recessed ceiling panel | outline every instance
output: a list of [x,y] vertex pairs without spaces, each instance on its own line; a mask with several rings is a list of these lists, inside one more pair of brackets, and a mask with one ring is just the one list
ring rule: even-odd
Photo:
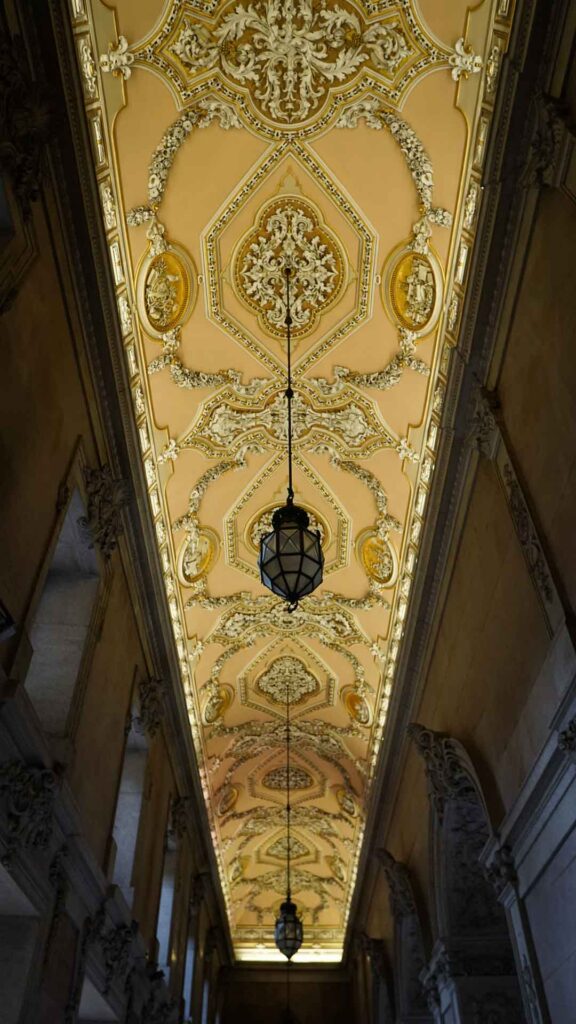
[[[236,955],[246,959],[274,958],[273,922],[286,888],[285,800],[288,777],[293,795],[293,894],[304,917],[305,941],[297,959],[335,960],[341,956],[370,795],[402,643],[436,458],[450,359],[457,340],[482,194],[482,171],[499,75],[513,17],[513,0],[361,2],[357,0],[234,0],[228,3],[175,0],[71,0],[72,19],[144,469],[189,718]],[[294,435],[296,496],[321,534],[327,562],[323,586],[291,614],[261,586],[257,571],[258,537],[269,529],[273,509],[284,502],[287,484],[283,265],[288,257],[294,268]],[[285,700],[289,696],[294,754],[289,777],[285,762]]]

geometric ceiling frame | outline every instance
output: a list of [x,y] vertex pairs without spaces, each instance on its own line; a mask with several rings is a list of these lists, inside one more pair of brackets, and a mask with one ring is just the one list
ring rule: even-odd
[[[299,473],[308,478],[314,491],[323,498],[323,510],[312,506],[307,495],[298,500],[318,520],[327,522],[332,540],[330,546],[325,549],[325,573],[328,574],[348,566],[351,555],[352,521],[332,491],[304,457],[297,453],[294,456],[294,465]],[[256,516],[248,514],[244,528],[237,528],[238,517],[245,507],[255,496],[258,490],[285,462],[285,455],[279,454],[272,458],[239,496],[233,507],[226,512],[224,519],[224,543],[226,563],[254,578],[259,578],[259,571],[253,555],[245,541],[246,530],[252,523]],[[266,504],[261,503],[259,507],[263,515],[267,510]],[[329,518],[325,509],[330,509],[332,514]]]
[[290,714],[292,719],[298,718],[334,705],[337,685],[337,680],[327,664],[303,640],[277,638],[256,655],[239,675],[237,681],[240,703],[245,706],[264,711],[266,714],[282,719],[286,717],[285,707],[264,695],[258,687],[261,677],[276,663],[283,658],[291,658],[305,666],[318,683],[317,691],[290,703]]
[[[256,849],[254,853],[254,858],[257,864],[269,864],[275,866],[286,865],[286,852],[284,848],[286,841],[286,833],[280,830],[264,840]],[[304,835],[302,830],[292,829],[291,834],[291,847],[290,856],[300,865],[320,863],[321,855],[315,843],[311,842],[310,838]],[[274,847],[279,847],[278,851],[272,852]]]
[[[304,187],[307,180],[311,183],[310,191],[323,194],[328,208],[336,211],[356,238],[355,268],[348,267],[348,282],[340,294],[338,306],[346,302],[349,307],[338,322],[330,327],[300,356],[296,353],[294,364],[295,376],[300,375],[362,324],[372,313],[375,286],[376,232],[346,193],[345,189],[328,174],[317,157],[305,146],[293,140],[278,144],[268,156],[258,162],[234,195],[230,197],[203,233],[203,266],[207,317],[227,334],[235,338],[262,363],[275,372],[284,367],[285,357],[279,337],[265,344],[255,325],[253,331],[240,311],[235,315],[226,308],[227,300],[223,292],[223,282],[232,287],[232,256],[223,264],[220,255],[220,239],[231,227],[237,214],[257,198],[252,223],[256,225],[267,207],[276,199],[281,200],[284,193],[291,201],[300,197],[308,204],[317,207],[317,203]],[[236,236],[232,251],[237,252],[247,232]],[[299,194],[294,196],[294,170],[298,175]],[[350,246],[345,248],[339,240],[339,247],[347,251],[349,262],[351,258]],[[269,182],[275,182],[276,187],[271,193]],[[353,288],[353,300],[346,294]],[[322,219],[327,217],[324,209]]]
[[[248,775],[248,790],[253,799],[285,807],[286,799],[286,762],[284,752],[278,751],[260,762]],[[327,779],[321,769],[302,753],[293,753],[291,757],[290,772],[290,800],[293,807],[324,799],[327,791]],[[272,776],[279,779],[278,783],[272,783]]]

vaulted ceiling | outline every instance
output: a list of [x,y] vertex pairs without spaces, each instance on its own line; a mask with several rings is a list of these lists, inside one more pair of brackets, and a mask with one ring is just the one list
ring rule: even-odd
[[[231,0],[69,0],[144,469],[189,718],[235,950],[240,959],[273,958],[273,922],[286,886],[284,700],[288,685],[293,721],[293,891],[304,918],[306,938],[300,958],[340,958],[364,830],[365,814],[393,688],[434,469],[450,359],[456,342],[481,199],[482,170],[500,68],[511,25],[513,0],[381,0]],[[271,511],[284,501],[287,483],[283,266],[288,254],[294,264],[295,494],[321,532],[326,561],[324,584],[291,615],[258,582],[258,537],[269,528]]]

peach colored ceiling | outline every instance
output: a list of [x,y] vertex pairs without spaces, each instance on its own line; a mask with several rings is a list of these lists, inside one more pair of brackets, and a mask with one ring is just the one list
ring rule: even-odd
[[[273,923],[285,886],[284,799],[284,696],[289,686],[294,732],[294,895],[303,914],[306,939],[300,958],[335,959],[342,948],[369,798],[395,675],[434,466],[450,356],[455,345],[481,196],[482,165],[498,77],[512,18],[512,0],[486,0],[470,9],[465,0],[388,0],[382,2],[299,0],[207,0],[71,0],[71,10],[143,458],[194,743],[237,956],[261,958],[273,956]],[[257,540],[286,489],[282,281],[276,270],[289,248],[296,268],[295,492],[323,532],[326,569],[324,585],[291,616],[259,583]]]

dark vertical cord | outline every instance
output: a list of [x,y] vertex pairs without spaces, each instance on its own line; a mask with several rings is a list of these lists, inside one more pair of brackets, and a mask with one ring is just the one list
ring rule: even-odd
[[286,770],[287,774],[286,778],[287,796],[286,808],[287,820],[287,898],[289,902],[291,898],[291,876],[290,872],[291,852],[291,836],[290,832],[291,818],[290,791],[290,725],[289,680],[287,677],[286,686]]
[[291,384],[291,330],[292,320],[290,312],[290,285],[291,267],[287,264],[285,268],[286,282],[286,315],[285,320],[287,339],[287,388],[285,394],[287,399],[288,409],[288,474],[289,478],[288,489],[288,504],[292,503],[294,495],[293,487],[292,466],[292,406],[293,392]]

